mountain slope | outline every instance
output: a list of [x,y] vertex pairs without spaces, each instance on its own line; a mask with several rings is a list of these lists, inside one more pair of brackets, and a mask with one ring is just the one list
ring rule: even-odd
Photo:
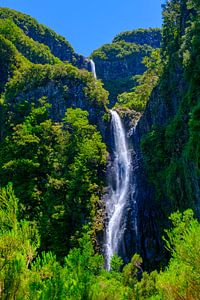
[[117,96],[122,93],[131,91],[137,83],[136,76],[143,74],[146,68],[142,62],[145,56],[149,56],[154,49],[153,47],[160,47],[161,37],[161,31],[158,29],[140,29],[142,30],[126,32],[120,34],[114,38],[112,43],[104,45],[100,48],[94,51],[91,56],[95,63],[96,67],[97,77],[103,81],[105,88],[110,92],[110,97],[109,97],[112,107],[117,100]]
[[13,21],[25,34],[27,36],[35,41],[48,46],[52,54],[56,57],[63,61],[67,61],[72,64],[80,68],[87,68],[87,64],[85,62],[83,56],[76,54],[74,50],[68,41],[63,37],[57,34],[52,30],[45,26],[40,24],[33,18],[27,15],[8,8],[0,8],[0,19],[8,19]]

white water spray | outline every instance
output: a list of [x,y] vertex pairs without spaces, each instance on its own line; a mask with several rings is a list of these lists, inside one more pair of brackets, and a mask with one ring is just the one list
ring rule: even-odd
[[88,60],[90,61],[91,68],[91,72],[92,72],[95,79],[97,79],[96,70],[94,61],[92,59]]
[[110,197],[106,204],[106,207],[109,219],[106,232],[106,241],[105,246],[106,256],[105,263],[107,269],[110,269],[110,263],[113,255],[118,254],[119,248],[119,244],[123,235],[123,230],[121,227],[124,208],[128,198],[130,175],[131,159],[126,142],[125,132],[120,118],[116,111],[111,111],[113,132],[114,136],[114,143],[115,147],[113,168],[114,170],[113,174],[115,185],[111,184],[110,189],[111,190]]

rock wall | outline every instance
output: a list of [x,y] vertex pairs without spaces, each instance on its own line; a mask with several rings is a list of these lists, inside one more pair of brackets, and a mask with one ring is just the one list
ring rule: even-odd
[[[186,30],[185,29],[190,23],[188,21],[190,14],[183,0],[180,5],[177,18],[178,22],[173,26],[178,26],[180,35],[172,46],[164,39],[163,58],[166,62],[164,70],[157,87],[153,91],[146,108],[143,114],[137,124],[135,130],[133,128],[133,117],[129,115],[124,116],[124,121],[129,137],[130,146],[133,150],[132,158],[133,168],[133,172],[132,185],[136,184],[136,191],[134,197],[130,200],[129,207],[126,214],[128,219],[132,213],[129,224],[127,220],[127,231],[125,241],[127,250],[136,247],[132,252],[138,251],[142,256],[145,262],[144,268],[151,269],[161,264],[165,264],[167,256],[162,239],[164,233],[164,229],[171,225],[167,219],[171,213],[177,210],[184,210],[188,208],[193,208],[198,218],[199,214],[200,202],[199,168],[193,156],[187,152],[188,142],[190,139],[191,133],[189,128],[192,108],[198,104],[198,99],[194,96],[197,92],[198,86],[193,78],[199,78],[197,69],[190,71],[184,67],[183,62],[182,52]],[[135,200],[137,204],[137,220],[138,229],[137,233],[132,231],[131,223],[134,219],[135,204]],[[146,153],[141,146],[141,142],[146,136],[150,137],[148,144],[146,144]],[[169,27],[166,21],[165,27],[165,39],[172,39],[168,31]],[[194,57],[191,56],[191,63],[190,68],[194,69]],[[129,255],[129,250],[125,253],[125,260]],[[197,46],[197,42],[193,47],[193,51]],[[154,157],[150,156],[152,151]],[[150,138],[155,135],[155,139]]]

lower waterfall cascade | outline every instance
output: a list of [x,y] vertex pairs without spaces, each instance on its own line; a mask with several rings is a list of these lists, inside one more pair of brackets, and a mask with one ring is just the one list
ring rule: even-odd
[[105,265],[106,269],[110,270],[110,263],[113,255],[119,253],[119,244],[123,236],[123,227],[121,226],[122,218],[125,206],[129,196],[130,175],[131,169],[131,155],[130,155],[126,139],[125,131],[122,123],[120,117],[116,111],[111,110],[110,112],[112,117],[111,124],[113,132],[114,140],[114,152],[113,169],[113,173],[111,182],[109,186],[110,193],[106,203],[106,209],[108,217],[108,222],[105,235],[106,235],[105,242]]

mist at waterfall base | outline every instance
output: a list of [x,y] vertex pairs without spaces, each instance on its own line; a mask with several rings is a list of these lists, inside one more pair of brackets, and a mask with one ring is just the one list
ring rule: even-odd
[[131,160],[131,156],[127,145],[125,133],[121,120],[117,112],[111,110],[110,112],[112,117],[111,124],[114,137],[114,150],[113,171],[113,175],[111,179],[109,188],[110,192],[108,198],[106,202],[106,210],[108,217],[108,222],[106,230],[105,251],[105,265],[106,269],[110,270],[110,266],[111,260],[114,254],[119,254],[119,246],[122,239],[123,239],[124,229],[122,225],[122,218],[125,206],[128,198],[129,184],[130,180]]

